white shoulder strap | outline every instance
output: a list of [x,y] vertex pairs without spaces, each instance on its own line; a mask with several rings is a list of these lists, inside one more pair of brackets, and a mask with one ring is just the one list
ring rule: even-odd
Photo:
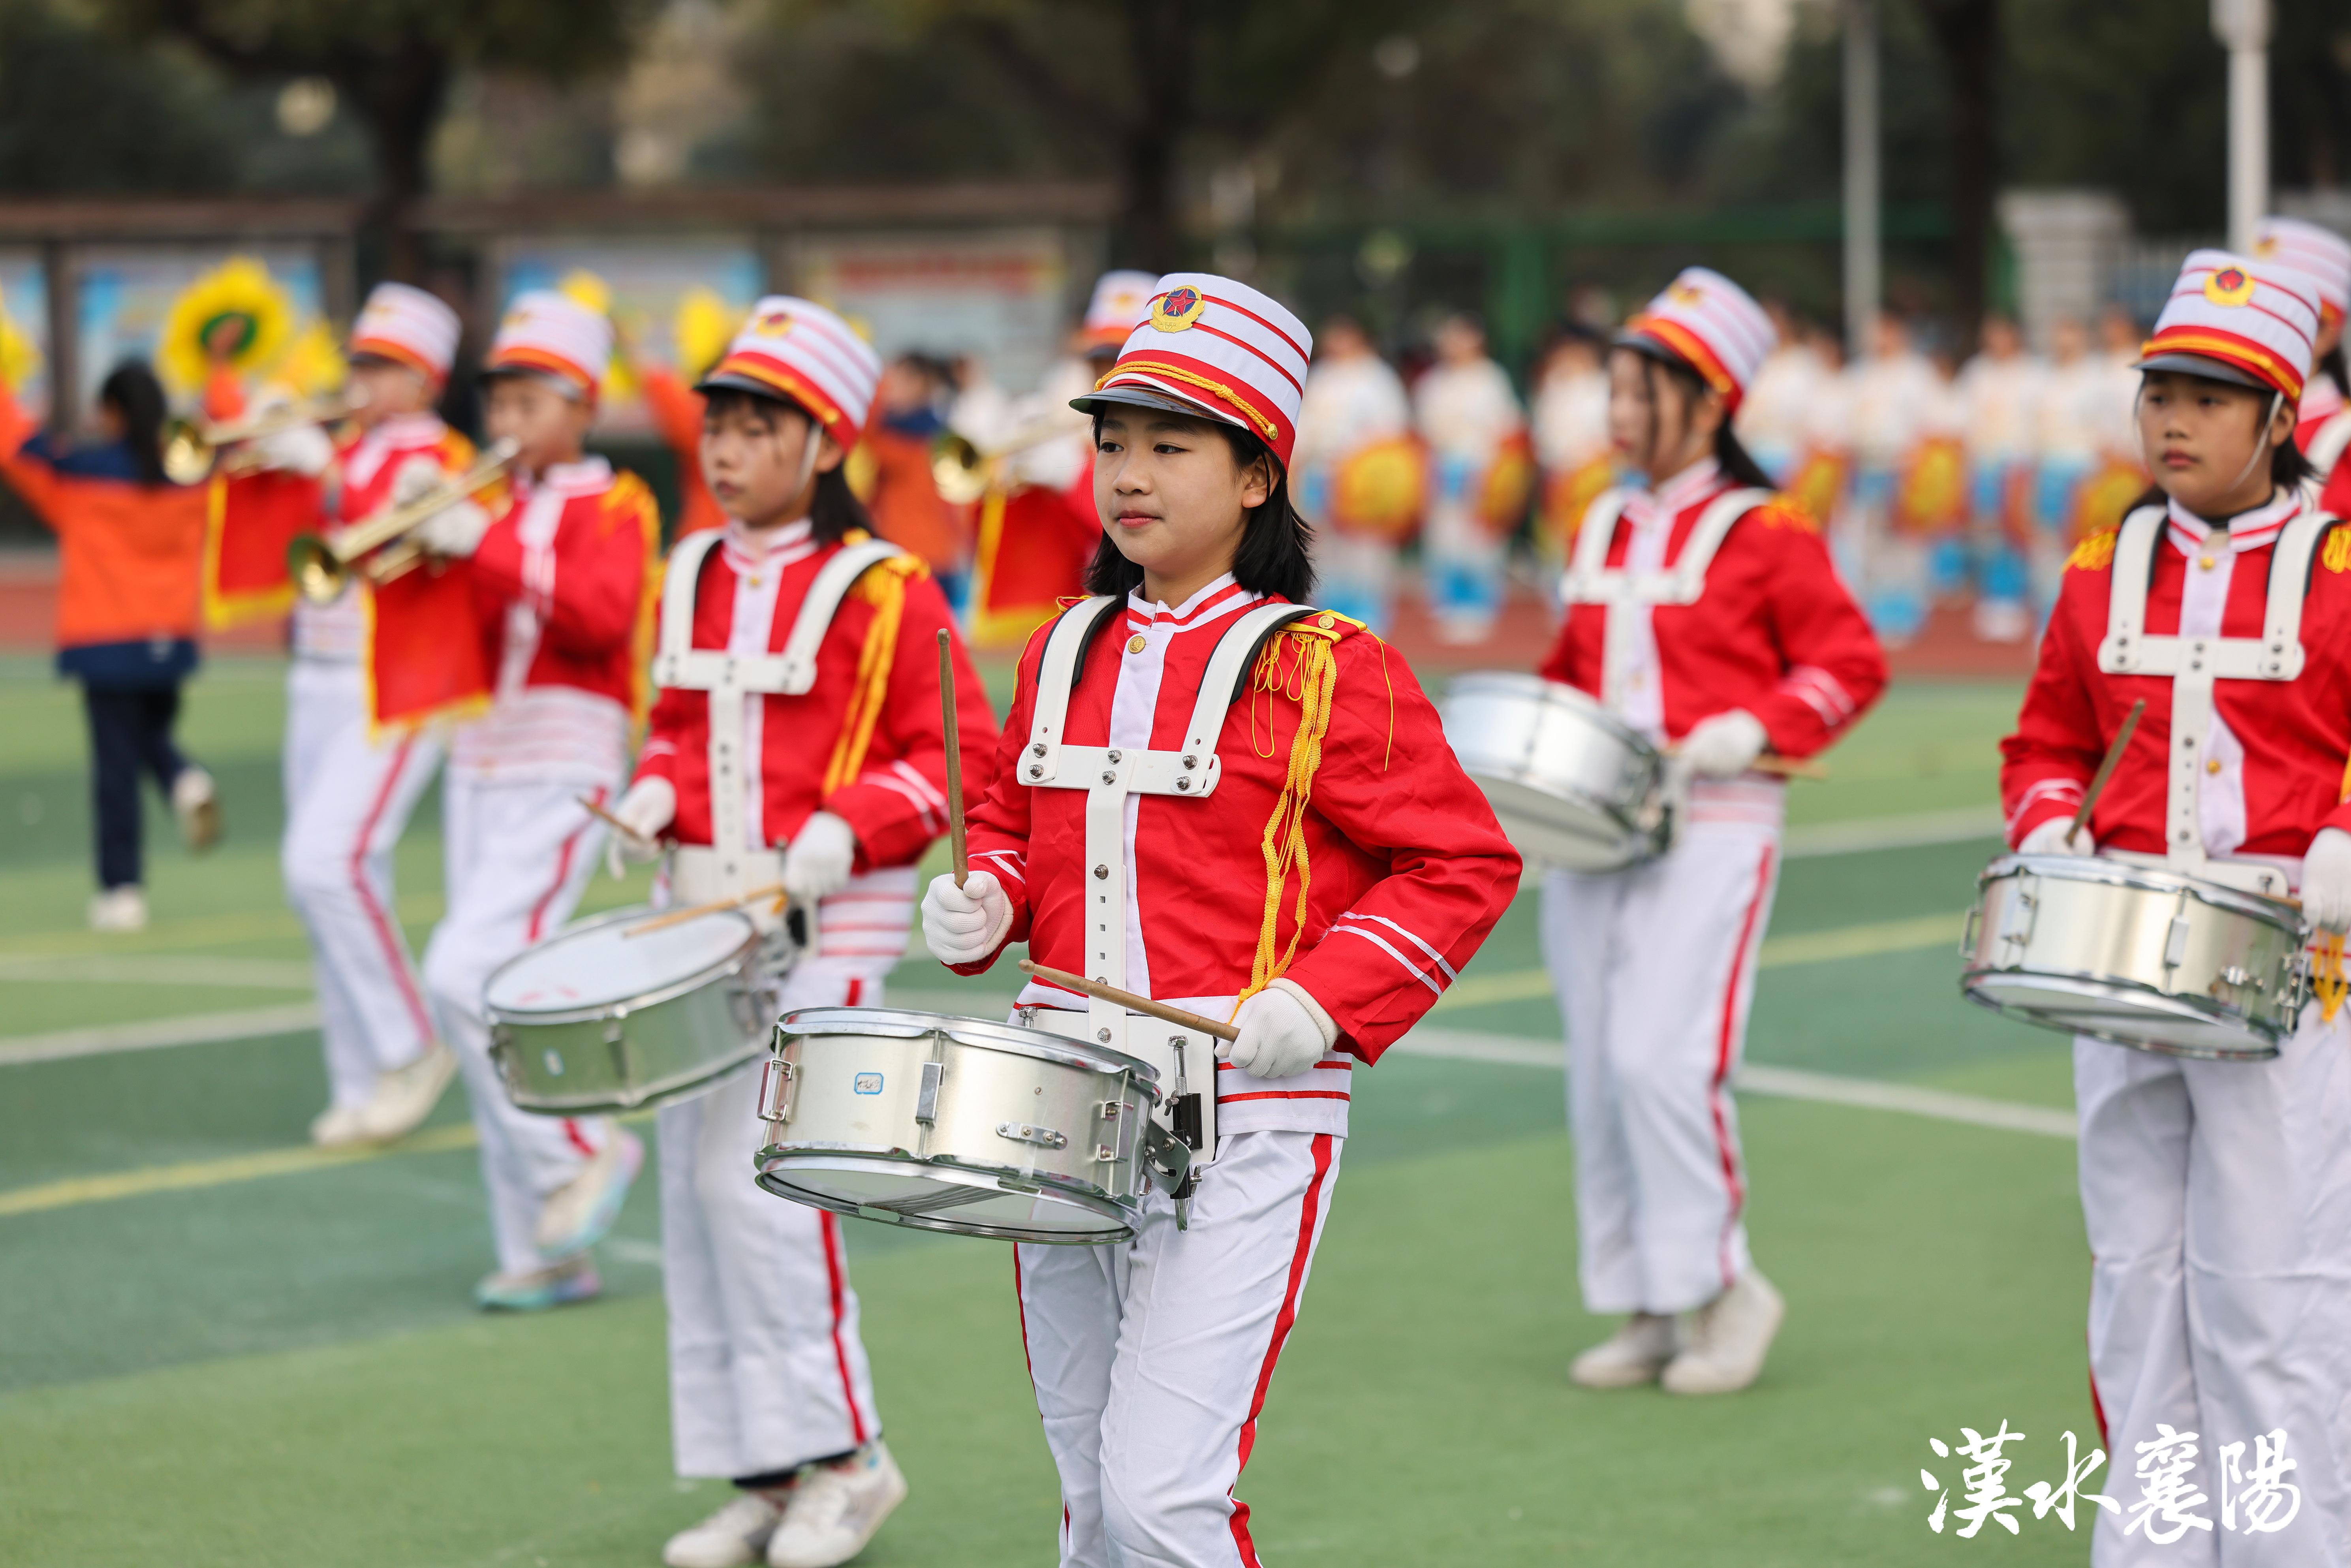
[[1039,665],[1039,685],[1029,743],[1019,768],[1020,781],[1033,785],[1051,784],[1056,778],[1066,714],[1078,657],[1087,638],[1106,609],[1117,602],[1118,595],[1095,595],[1083,600],[1060,614],[1047,638]]
[[1285,602],[1274,602],[1255,607],[1236,619],[1219,637],[1202,680],[1180,751],[1173,755],[1171,772],[1165,780],[1144,778],[1144,784],[1172,787],[1177,793],[1202,796],[1213,791],[1220,776],[1220,762],[1215,748],[1238,685],[1261,639],[1279,626],[1317,613],[1311,608]]
[[2143,661],[2145,607],[2155,546],[2167,519],[2164,508],[2149,505],[2128,515],[2119,529],[2112,562],[2107,633],[2098,648],[2098,669],[2108,674],[2136,673]]
[[2346,407],[2328,418],[2314,435],[2305,455],[2315,473],[2317,481],[2323,487],[2351,443],[2351,407]]
[[690,653],[699,575],[709,553],[722,541],[723,530],[713,528],[689,534],[676,542],[666,563],[660,611],[660,636],[652,677],[657,686],[680,686],[684,662]]
[[1562,599],[1568,602],[1588,601],[1605,569],[1607,556],[1621,514],[1632,492],[1621,486],[1612,486],[1590,501],[1578,528],[1570,566],[1562,586]]
[[2314,508],[2291,519],[2281,531],[2273,552],[2261,651],[2257,662],[2258,678],[2284,681],[2297,678],[2304,666],[2305,651],[2298,636],[2306,593],[2309,570],[2322,535],[2338,520]]
[[871,539],[841,549],[820,569],[804,598],[780,653],[778,690],[786,695],[802,695],[811,689],[817,674],[816,664],[818,649],[843,598],[861,576],[875,565],[904,553],[899,547],[881,539]]
[[1692,604],[1703,594],[1705,574],[1732,526],[1749,512],[1772,500],[1772,492],[1760,487],[1745,487],[1727,492],[1709,504],[1696,523],[1680,556],[1669,571],[1674,581],[1671,603]]

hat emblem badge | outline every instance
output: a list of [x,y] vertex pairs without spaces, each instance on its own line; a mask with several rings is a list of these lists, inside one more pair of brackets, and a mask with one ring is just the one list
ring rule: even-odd
[[1208,300],[1197,287],[1179,285],[1154,301],[1148,319],[1155,329],[1164,332],[1172,332],[1186,329],[1198,320]]
[[2217,269],[2206,278],[2202,291],[2206,298],[2213,304],[2228,307],[2241,307],[2248,303],[2253,295],[2255,284],[2252,277],[2241,267],[2231,266]]

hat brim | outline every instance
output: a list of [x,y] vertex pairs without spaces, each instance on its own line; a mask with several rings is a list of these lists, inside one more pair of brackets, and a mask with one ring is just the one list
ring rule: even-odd
[[1246,429],[1239,420],[1202,404],[1169,393],[1131,386],[1119,386],[1094,392],[1070,401],[1070,406],[1081,413],[1092,414],[1102,412],[1104,405],[1115,404],[1145,408]]
[[747,394],[795,409],[814,418],[803,404],[772,384],[738,372],[720,371],[707,376],[694,385],[693,392],[704,394],[721,391]]
[[2153,355],[2133,363],[2130,368],[2145,372],[2165,372],[2179,373],[2244,387],[2262,392],[2273,392],[2277,390],[2253,374],[2220,361],[2203,356],[2177,352],[2166,352]]
[[534,379],[559,392],[574,402],[592,402],[594,390],[584,385],[575,378],[552,370],[524,364],[484,366],[477,373],[477,382],[486,384],[502,379]]

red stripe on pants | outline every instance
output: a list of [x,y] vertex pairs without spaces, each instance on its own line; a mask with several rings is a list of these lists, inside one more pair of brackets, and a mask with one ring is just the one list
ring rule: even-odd
[[867,1439],[867,1431],[859,1406],[841,1333],[844,1312],[845,1276],[837,1217],[828,1211],[820,1211],[820,1220],[828,1272],[832,1319],[831,1336],[855,1444],[862,1448]]
[[404,772],[415,738],[413,731],[401,740],[391,764],[361,824],[347,866],[350,878],[421,1038],[429,1044],[435,1035],[423,1002],[414,987],[404,944],[375,894],[366,873],[365,862],[371,839]]
[[1726,1291],[1736,1282],[1730,1264],[1729,1239],[1743,1210],[1743,1182],[1728,1128],[1722,1094],[1737,1040],[1738,996],[1750,945],[1771,881],[1776,846],[1768,842],[1762,852],[1755,891],[1743,915],[1724,997],[1719,1030],[1717,1057],[1708,1089],[1709,1113],[1729,1197],[1729,1207],[1719,1249],[1723,1286]]
[[[1238,1437],[1236,1483],[1252,1452],[1256,1425],[1263,1406],[1278,1358],[1295,1319],[1300,1294],[1311,1256],[1322,1195],[1332,1164],[1333,1149],[1332,1134],[1316,1134],[1312,1140],[1313,1174],[1302,1199],[1300,1228],[1289,1271],[1285,1294],[1255,1386],[1249,1410]],[[1247,1527],[1249,1506],[1234,1498],[1230,1530],[1245,1568],[1261,1568]]]
[[[527,941],[535,944],[541,938],[547,913],[566,883],[580,839],[593,825],[594,818],[589,815],[563,841],[559,853],[555,878],[534,906],[526,929]],[[600,785],[590,798],[597,806],[604,805],[607,791]]]

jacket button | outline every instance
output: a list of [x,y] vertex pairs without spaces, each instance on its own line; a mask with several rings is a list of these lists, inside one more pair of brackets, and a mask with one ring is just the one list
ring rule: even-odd
[[1148,644],[1146,639],[1139,633],[1131,638],[1126,646],[1126,652],[1131,654],[1139,654],[1145,651]]
[[1093,874],[1099,879],[1106,879],[1108,875],[1108,869],[1106,864],[1097,864],[1093,869]]

